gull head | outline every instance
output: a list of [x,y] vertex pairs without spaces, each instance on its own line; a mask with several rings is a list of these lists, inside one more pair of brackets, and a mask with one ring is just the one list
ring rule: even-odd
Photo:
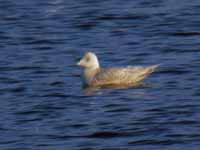
[[89,52],[87,52],[83,57],[77,64],[79,66],[83,67],[87,69],[98,69],[100,67],[99,64],[97,56],[96,57],[95,53]]

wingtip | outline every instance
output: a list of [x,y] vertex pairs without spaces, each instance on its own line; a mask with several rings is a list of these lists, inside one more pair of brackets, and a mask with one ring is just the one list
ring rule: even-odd
[[157,64],[150,67],[154,69],[155,69],[159,67],[160,65],[161,67],[161,64]]
[[150,66],[148,70],[148,73],[151,73],[155,71],[155,69],[159,67],[161,65],[159,64],[155,64],[157,65]]

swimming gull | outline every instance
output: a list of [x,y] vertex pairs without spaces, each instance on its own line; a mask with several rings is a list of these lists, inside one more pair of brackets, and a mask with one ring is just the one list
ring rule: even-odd
[[84,81],[85,85],[90,86],[102,86],[117,85],[130,85],[128,86],[134,85],[139,82],[141,81],[155,70],[159,65],[155,65],[147,67],[141,67],[137,66],[133,67],[133,66],[124,67],[106,68],[108,69],[102,68],[101,69],[97,56],[94,54],[96,53],[88,52],[84,55],[84,57],[76,64],[79,66],[83,67],[84,69]]

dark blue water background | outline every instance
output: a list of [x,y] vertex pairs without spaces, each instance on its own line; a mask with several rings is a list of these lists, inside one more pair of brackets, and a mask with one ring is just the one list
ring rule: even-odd
[[[153,1],[141,0],[112,0],[106,1],[90,0],[0,0],[0,150],[7,150],[104,150],[151,149],[155,150],[200,149],[200,26],[200,0],[157,0]],[[74,65],[86,51],[93,51],[98,55],[102,66],[151,65],[161,63],[160,68],[144,81],[150,86],[123,89],[103,89],[87,96],[81,86],[81,81],[80,77],[81,69]]]

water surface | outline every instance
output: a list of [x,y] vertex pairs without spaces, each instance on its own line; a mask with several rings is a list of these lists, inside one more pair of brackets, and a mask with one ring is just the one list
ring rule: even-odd
[[[176,0],[158,0],[150,2],[145,0],[126,1],[100,1],[96,0],[74,1],[54,0],[14,1],[1,1],[0,10],[0,92],[1,96],[0,109],[0,149],[5,150],[39,149],[44,150],[66,149],[75,150],[105,150],[152,149],[156,150],[165,149],[175,150],[180,149],[200,149],[200,84],[199,80],[200,72],[200,10],[200,2],[196,0],[191,1],[185,0],[180,1]],[[82,70],[74,65],[86,51],[93,51],[98,55],[102,66],[151,65],[161,63],[161,67],[144,82],[151,86],[144,86],[125,89],[103,89],[90,96],[86,95],[81,85],[80,74]]]

